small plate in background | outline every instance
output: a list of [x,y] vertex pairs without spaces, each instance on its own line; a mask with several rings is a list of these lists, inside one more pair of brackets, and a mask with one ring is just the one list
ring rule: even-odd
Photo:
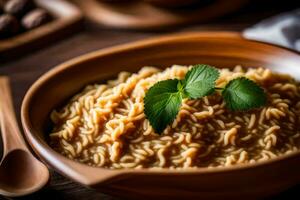
[[98,0],[73,0],[83,11],[85,16],[94,22],[108,27],[121,29],[144,30],[164,29],[167,27],[188,23],[197,22],[204,22],[234,11],[240,8],[246,4],[249,0],[214,0],[204,5],[192,6],[186,9],[168,9],[152,5],[142,1],[136,1],[120,3],[103,3]]
[[0,40],[0,61],[3,61],[30,52],[34,49],[39,48],[44,45],[52,42],[64,36],[73,32],[79,28],[79,23],[82,18],[82,13],[76,6],[69,2],[64,0],[35,0],[35,3],[40,7],[48,11],[54,18],[53,20],[41,26],[34,29],[17,35],[9,38]]

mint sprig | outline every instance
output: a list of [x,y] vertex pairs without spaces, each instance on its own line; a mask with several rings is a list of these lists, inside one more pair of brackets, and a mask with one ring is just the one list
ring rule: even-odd
[[167,126],[174,121],[179,111],[183,98],[195,99],[210,95],[214,93],[216,89],[222,91],[221,93],[228,108],[233,111],[243,111],[260,107],[266,104],[267,99],[263,89],[254,82],[244,77],[237,78],[232,80],[223,88],[215,88],[215,82],[219,77],[219,71],[215,68],[208,65],[200,64],[192,67],[187,73],[183,80],[171,79],[158,82],[151,87],[146,94],[144,100],[144,112],[151,125],[157,134],[161,134]]

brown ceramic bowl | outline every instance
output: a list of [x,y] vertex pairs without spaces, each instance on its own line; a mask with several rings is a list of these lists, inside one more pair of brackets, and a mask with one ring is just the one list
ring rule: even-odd
[[112,170],[92,167],[78,163],[62,156],[51,149],[47,143],[47,136],[49,132],[49,113],[55,108],[61,105],[73,95],[80,91],[87,84],[107,80],[123,70],[135,72],[145,65],[167,67],[173,64],[188,64],[205,63],[221,67],[232,67],[238,64],[254,67],[261,66],[289,73],[300,79],[300,57],[297,53],[281,48],[262,43],[246,40],[236,33],[220,32],[208,32],[204,33],[192,33],[161,37],[114,47],[97,51],[84,55],[62,64],[48,72],[35,82],[25,96],[22,107],[22,124],[28,141],[40,158],[60,173],[69,178],[86,186],[94,188],[100,191],[114,195],[139,199],[141,197],[150,199],[154,197],[161,199],[169,198],[182,199],[192,198],[211,199],[254,199],[261,197],[269,196],[284,190],[300,181],[300,152],[274,159],[269,161],[231,167],[214,169],[201,168],[194,170],[188,170],[172,171],[167,169],[155,170],[144,169],[134,170]]

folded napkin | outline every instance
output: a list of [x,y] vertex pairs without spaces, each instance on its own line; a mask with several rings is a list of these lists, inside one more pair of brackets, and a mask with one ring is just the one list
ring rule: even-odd
[[276,16],[262,21],[252,27],[248,28],[243,31],[243,37],[254,40],[262,41],[279,45],[299,51],[300,51],[300,9],[298,9],[293,11]]

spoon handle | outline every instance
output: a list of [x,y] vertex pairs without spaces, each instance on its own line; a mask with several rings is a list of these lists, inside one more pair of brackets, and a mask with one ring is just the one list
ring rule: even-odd
[[24,140],[18,127],[14,112],[14,108],[12,102],[11,91],[10,89],[9,78],[4,76],[0,76],[0,124],[2,136],[3,144],[3,154],[6,154],[11,151],[15,149],[19,149],[21,148],[27,151],[27,149]]

